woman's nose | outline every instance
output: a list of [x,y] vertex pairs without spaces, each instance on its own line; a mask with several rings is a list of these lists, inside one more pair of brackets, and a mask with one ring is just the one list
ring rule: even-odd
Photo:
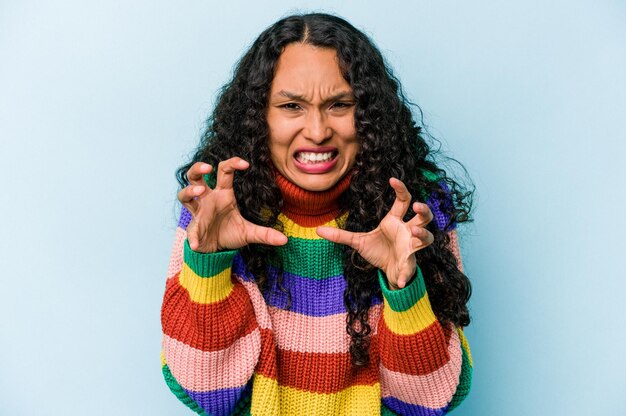
[[315,110],[309,112],[306,117],[303,133],[306,138],[317,144],[321,143],[332,137],[332,129],[329,125],[326,117],[321,110]]

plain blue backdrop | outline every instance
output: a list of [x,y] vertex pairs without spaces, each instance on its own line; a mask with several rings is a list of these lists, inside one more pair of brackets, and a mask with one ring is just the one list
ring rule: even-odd
[[461,229],[462,247],[467,272],[473,282],[472,323],[466,330],[475,362],[472,392],[455,415],[624,415],[626,320],[624,185],[626,177],[626,4],[621,1],[530,1],[301,2],[187,1],[63,1],[0,1],[0,168],[2,184],[0,247],[1,284],[0,293],[0,415],[191,415],[168,390],[160,374],[160,309],[171,242],[176,227],[174,170],[189,158],[219,89],[229,78],[235,61],[266,26],[292,11],[325,11],[340,14],[373,38],[401,80],[408,96],[424,110],[424,120],[445,151],[465,164],[477,187],[475,222]]

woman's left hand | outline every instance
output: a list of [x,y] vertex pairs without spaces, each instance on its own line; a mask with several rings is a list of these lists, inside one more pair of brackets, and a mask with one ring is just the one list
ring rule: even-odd
[[393,205],[388,213],[382,220],[377,228],[367,233],[348,231],[332,227],[322,226],[317,228],[317,234],[321,237],[333,242],[350,246],[354,249],[367,261],[384,272],[387,277],[389,285],[392,290],[404,288],[416,271],[416,261],[415,252],[430,245],[435,237],[424,227],[432,220],[433,216],[427,204],[415,202],[412,207],[416,215],[408,221],[404,223],[403,218],[409,207],[411,200],[411,195],[403,182],[395,178],[390,178],[389,182],[396,193],[396,198]]

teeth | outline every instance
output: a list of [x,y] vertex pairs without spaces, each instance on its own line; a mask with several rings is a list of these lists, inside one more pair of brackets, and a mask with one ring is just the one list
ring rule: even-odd
[[333,152],[320,153],[306,152],[299,152],[297,155],[297,159],[303,163],[313,163],[326,162],[332,159]]

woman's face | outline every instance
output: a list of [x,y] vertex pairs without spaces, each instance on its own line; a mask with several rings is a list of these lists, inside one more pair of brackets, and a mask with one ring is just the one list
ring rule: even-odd
[[278,61],[270,92],[267,114],[267,120],[269,127],[269,145],[272,161],[280,173],[293,183],[307,190],[314,191],[327,190],[337,183],[353,166],[359,146],[356,136],[354,120],[355,103],[351,87],[342,76],[334,49],[315,47],[307,44],[293,43],[286,46]]

